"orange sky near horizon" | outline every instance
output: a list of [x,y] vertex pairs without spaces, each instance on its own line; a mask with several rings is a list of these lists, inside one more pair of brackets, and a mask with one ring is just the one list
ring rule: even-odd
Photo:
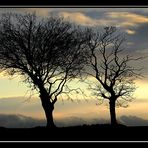
[[[4,77],[0,79],[1,84],[0,87],[0,101],[4,102],[9,100],[9,103],[5,103],[4,108],[0,107],[0,113],[9,114],[22,114],[24,115],[42,119],[45,118],[44,112],[42,108],[41,103],[39,99],[37,94],[30,99],[26,99],[29,97],[29,93],[25,95],[27,90],[29,90],[24,83],[20,83],[22,82],[17,78],[10,80],[6,77]],[[109,109],[107,105],[109,103],[107,102],[101,105],[96,105],[98,100],[94,99],[90,99],[88,102],[82,99],[80,102],[77,100],[73,102],[67,100],[63,102],[60,100],[56,103],[55,107],[54,114],[55,119],[59,119],[72,116],[87,118],[98,118],[96,117],[109,119]],[[116,108],[117,116],[118,117],[122,115],[132,115],[139,116],[145,119],[148,119],[148,97],[147,99],[148,93],[147,89],[148,87],[148,81],[146,80],[137,80],[136,84],[137,88],[134,94],[135,99],[134,101],[129,103],[129,107],[125,108],[120,107]],[[13,108],[14,105],[15,111]],[[2,103],[0,102],[0,104],[4,104]]]

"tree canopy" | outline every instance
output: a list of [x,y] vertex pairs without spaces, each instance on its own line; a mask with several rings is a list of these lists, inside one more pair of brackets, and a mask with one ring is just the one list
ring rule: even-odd
[[82,29],[79,27],[59,17],[54,17],[42,18],[38,17],[34,14],[28,14],[24,15],[18,14],[4,14],[0,20],[0,65],[2,70],[6,70],[10,75],[18,74],[24,76],[25,82],[29,83],[31,87],[37,89],[40,95],[43,107],[46,111],[47,106],[51,106],[52,110],[54,104],[57,100],[57,98],[61,93],[66,82],[72,78],[74,78],[79,74],[86,62],[85,40]]
[[135,84],[134,80],[142,75],[138,72],[142,69],[135,68],[132,64],[131,66],[131,61],[136,61],[142,58],[135,58],[130,55],[126,54],[124,51],[123,45],[124,41],[124,37],[120,31],[120,33],[118,32],[116,27],[105,27],[102,33],[98,31],[92,29],[88,29],[86,34],[87,34],[88,41],[87,43],[90,54],[89,58],[90,60],[90,66],[93,71],[94,72],[87,72],[87,75],[88,74],[96,79],[97,83],[95,88],[91,88],[92,91],[98,98],[99,96],[99,100],[109,100],[110,105],[111,121],[112,124],[116,124],[116,122],[115,105],[124,106],[125,102],[133,100],[132,95],[135,90]]

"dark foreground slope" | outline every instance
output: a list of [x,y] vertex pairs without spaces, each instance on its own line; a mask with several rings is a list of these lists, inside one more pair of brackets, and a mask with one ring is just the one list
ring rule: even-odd
[[43,127],[37,127],[29,129],[16,129],[0,128],[0,141],[148,141],[148,134],[147,136],[148,131],[148,127],[129,127],[123,126],[113,127],[109,125],[97,125],[87,126],[85,125],[83,126],[67,127],[51,129],[47,129]]

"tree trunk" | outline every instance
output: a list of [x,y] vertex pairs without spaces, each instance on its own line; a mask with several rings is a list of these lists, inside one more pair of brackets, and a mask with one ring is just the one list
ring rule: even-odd
[[52,128],[56,127],[53,120],[53,116],[54,104],[53,106],[50,102],[50,104],[48,103],[44,103],[42,102],[43,109],[44,109],[47,121],[47,123],[46,127],[48,128]]
[[42,104],[43,109],[44,109],[47,121],[47,123],[46,127],[48,128],[52,128],[56,127],[53,120],[53,116],[54,104],[53,105],[50,101],[50,99],[45,89],[44,91],[40,90],[40,91],[40,97]]
[[110,105],[110,113],[111,121],[111,125],[117,125],[116,115],[115,108],[115,100],[111,99],[109,103]]

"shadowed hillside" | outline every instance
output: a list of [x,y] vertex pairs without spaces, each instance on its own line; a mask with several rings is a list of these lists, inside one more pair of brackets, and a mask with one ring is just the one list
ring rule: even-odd
[[123,125],[119,125],[115,127],[107,124],[103,124],[105,125],[95,125],[87,126],[89,125],[77,126],[70,127],[56,128],[48,129],[44,127],[39,127],[23,129],[1,128],[0,131],[0,140],[3,141],[143,141],[148,140],[148,136],[147,138],[144,133],[147,133],[148,129],[148,127],[128,127]]

